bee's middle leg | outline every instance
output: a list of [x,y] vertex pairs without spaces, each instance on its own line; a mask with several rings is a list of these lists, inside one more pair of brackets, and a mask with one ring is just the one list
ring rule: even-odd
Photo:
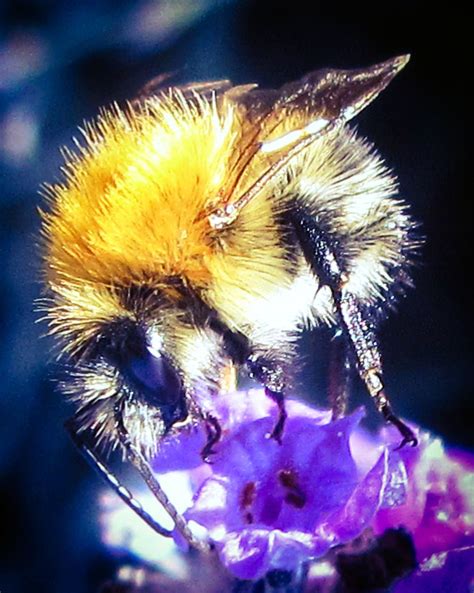
[[351,367],[349,347],[346,337],[341,333],[339,335],[335,335],[331,342],[330,347],[329,373],[328,382],[328,398],[334,420],[343,417],[346,412],[350,394],[351,380]]

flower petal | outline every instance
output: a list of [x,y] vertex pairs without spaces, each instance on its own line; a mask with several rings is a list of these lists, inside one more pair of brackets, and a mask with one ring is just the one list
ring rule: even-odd
[[422,564],[417,571],[401,580],[393,589],[393,593],[467,593],[473,590],[474,584],[474,546],[452,550],[446,553],[435,554]]
[[319,531],[324,539],[328,539],[335,543],[345,543],[357,537],[363,530],[369,526],[373,519],[384,498],[386,490],[390,485],[390,473],[391,465],[389,452],[386,448],[376,464],[366,476],[354,489],[350,497],[344,506],[331,515],[328,520],[319,527]]
[[420,560],[432,554],[474,544],[474,475],[472,471],[474,458],[471,454],[453,454],[446,450],[440,440],[424,433],[420,437],[420,443],[416,451],[401,449],[400,456],[406,463],[409,476],[406,499],[404,503],[392,508],[383,509],[378,513],[373,526],[378,534],[388,527],[402,525],[412,532]]
[[231,533],[222,543],[218,542],[216,546],[220,557],[223,563],[237,578],[244,579],[257,579],[264,575],[268,570],[270,565],[270,557],[269,550],[270,542],[269,531],[262,529],[246,529],[237,533]]

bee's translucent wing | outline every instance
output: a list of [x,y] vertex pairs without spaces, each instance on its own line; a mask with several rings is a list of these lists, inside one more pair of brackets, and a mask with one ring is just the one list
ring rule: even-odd
[[229,184],[223,193],[221,203],[213,206],[210,221],[213,227],[220,228],[229,224],[238,216],[238,212],[256,195],[260,192],[265,183],[306,147],[318,138],[350,120],[369,104],[390,82],[409,60],[409,56],[401,56],[367,68],[351,70],[324,69],[310,73],[298,81],[287,84],[277,90],[262,90],[250,85],[230,88],[219,93],[223,101],[232,101],[241,114],[241,129],[238,147],[229,168]]
[[325,69],[310,73],[298,81],[284,85],[281,90],[281,96],[275,105],[289,109],[305,110],[310,118],[321,117],[332,120],[344,115],[349,119],[354,116],[373,100],[389,83],[394,77],[408,62],[410,56],[400,56],[379,64],[366,68],[351,70],[343,70]]

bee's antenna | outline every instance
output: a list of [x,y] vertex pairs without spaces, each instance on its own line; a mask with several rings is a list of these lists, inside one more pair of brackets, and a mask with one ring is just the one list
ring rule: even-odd
[[119,405],[115,410],[116,427],[119,439],[126,452],[128,460],[137,470],[155,497],[167,512],[175,524],[176,528],[188,543],[191,546],[199,551],[207,553],[211,552],[211,547],[209,543],[195,537],[184,518],[176,509],[160,485],[146,459],[136,446],[132,443],[123,422],[123,417],[121,408]]
[[124,485],[123,486],[112,471],[101,461],[97,455],[87,443],[83,435],[77,430],[75,418],[71,418],[65,424],[67,430],[71,438],[78,449],[101,477],[116,493],[132,510],[156,532],[165,537],[172,537],[172,531],[165,528],[155,521],[147,511],[143,508],[141,504]]

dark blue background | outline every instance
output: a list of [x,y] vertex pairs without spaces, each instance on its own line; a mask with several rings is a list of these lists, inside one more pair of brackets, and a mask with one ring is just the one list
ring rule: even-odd
[[[163,31],[163,15],[147,37],[143,7],[154,5],[141,2],[34,1],[10,2],[0,7],[0,266],[0,357],[0,590],[4,593],[89,593],[97,590],[100,582],[112,575],[116,560],[108,556],[99,539],[96,500],[99,482],[73,449],[61,425],[71,410],[53,390],[50,340],[40,338],[46,327],[38,325],[33,303],[41,292],[38,235],[39,184],[57,178],[60,161],[58,146],[68,143],[77,126],[109,101],[129,98],[150,78],[162,72],[177,71],[181,80],[228,77],[236,83],[255,81],[264,86],[277,86],[320,67],[359,67],[409,51],[413,56],[409,66],[358,120],[359,130],[373,141],[400,178],[401,190],[427,238],[420,267],[415,271],[416,291],[411,291],[382,330],[387,379],[396,407],[403,415],[436,432],[453,445],[472,446],[471,329],[470,247],[472,214],[464,178],[465,130],[471,115],[467,108],[465,79],[469,76],[462,19],[453,3],[440,12],[405,2],[351,11],[338,2],[329,7],[315,1],[312,8],[296,0],[279,8],[272,2],[203,2],[200,15],[171,16],[169,30]],[[315,334],[306,337],[301,348],[308,364],[302,376],[302,391],[323,391],[327,335]],[[356,401],[368,401],[359,392]]]

